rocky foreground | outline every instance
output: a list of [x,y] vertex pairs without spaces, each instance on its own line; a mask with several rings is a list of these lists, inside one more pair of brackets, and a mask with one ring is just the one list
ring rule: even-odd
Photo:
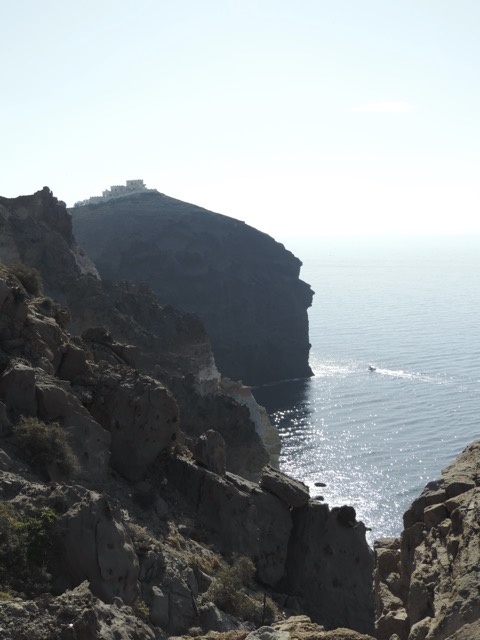
[[270,423],[247,387],[219,375],[203,324],[190,314],[162,306],[148,287],[127,283],[115,285],[103,282],[89,259],[75,243],[66,209],[46,188],[33,196],[0,201],[0,259],[11,264],[0,264],[0,638],[7,640],[90,640],[165,639],[169,637],[268,640],[473,640],[480,637],[479,518],[480,442],[469,446],[438,480],[429,484],[405,515],[401,538],[376,541],[375,556],[365,541],[365,526],[356,520],[353,507],[333,508],[309,497],[308,488],[271,467],[265,441],[276,444]]
[[33,196],[0,201],[1,258],[11,266],[0,266],[0,502],[1,540],[0,585],[2,638],[164,638],[179,634],[237,633],[241,635],[293,615],[309,615],[316,630],[344,628],[365,632],[373,631],[372,553],[365,541],[365,526],[356,521],[353,508],[333,509],[310,498],[307,488],[270,467],[264,442],[273,438],[268,419],[246,387],[219,375],[204,328],[193,315],[162,306],[147,287],[133,284],[109,285],[100,279],[93,265],[74,241],[66,208],[46,189]]
[[429,483],[404,516],[404,531],[399,539],[384,539],[376,542],[376,565],[375,592],[377,616],[377,639],[390,640],[394,634],[401,640],[475,640],[480,634],[480,440],[471,445],[445,470],[440,479]]

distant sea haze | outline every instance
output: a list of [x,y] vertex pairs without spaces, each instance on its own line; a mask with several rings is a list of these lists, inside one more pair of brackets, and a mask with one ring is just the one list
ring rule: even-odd
[[[282,438],[281,469],[309,484],[312,496],[321,496],[330,506],[350,504],[357,509],[357,517],[372,529],[370,540],[401,533],[403,513],[430,480],[434,480],[465,446],[480,436],[480,236],[435,237],[282,239],[283,244],[303,261],[301,276],[316,291],[309,315],[312,366],[316,377],[255,389],[257,400],[266,406]],[[369,372],[369,364],[377,369]]]

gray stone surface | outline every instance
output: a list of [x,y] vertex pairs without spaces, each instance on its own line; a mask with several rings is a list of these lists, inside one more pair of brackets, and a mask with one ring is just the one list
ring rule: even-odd
[[113,281],[129,280],[148,283],[159,297],[160,302],[194,313],[200,317],[211,338],[217,366],[222,373],[230,378],[253,384],[310,376],[307,308],[311,305],[313,294],[309,286],[299,279],[301,262],[274,239],[237,220],[168,197],[162,194],[155,193],[113,200],[102,204],[71,209],[75,235],[79,243],[93,259],[103,277]]

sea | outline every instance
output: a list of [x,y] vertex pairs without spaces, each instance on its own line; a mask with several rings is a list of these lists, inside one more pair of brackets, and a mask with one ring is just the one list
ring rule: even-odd
[[282,238],[283,244],[303,262],[300,278],[311,285],[316,294],[309,314],[312,378],[286,381],[253,389],[257,401],[265,407],[281,436],[280,469],[308,484],[311,496],[334,506],[352,505],[369,530],[368,541],[401,534],[403,514],[429,481],[434,480],[470,442],[480,437],[480,235],[465,236]]

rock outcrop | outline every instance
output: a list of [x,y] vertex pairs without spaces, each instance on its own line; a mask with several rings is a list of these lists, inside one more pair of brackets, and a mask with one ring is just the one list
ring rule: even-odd
[[455,462],[445,469],[440,479],[429,484],[404,515],[404,530],[400,538],[380,540],[376,544],[376,585],[377,637],[381,640],[389,640],[395,633],[400,640],[469,640],[477,637],[480,630],[480,581],[478,569],[480,558],[479,521],[480,513],[480,440],[465,449]]
[[[246,386],[220,379],[200,322],[187,314],[161,307],[151,292],[136,285],[106,286],[96,276],[78,271],[68,259],[64,286],[59,278],[52,280],[57,288],[64,287],[62,304],[44,296],[38,273],[25,265],[0,266],[0,581],[0,626],[4,640],[59,637],[68,640],[133,637],[164,639],[172,635],[241,629],[246,633],[281,616],[280,610],[310,613],[317,623],[330,627],[349,625],[366,632],[373,624],[371,582],[371,555],[360,527],[346,527],[329,507],[310,501],[307,488],[266,466],[269,458],[259,436],[270,429],[265,416],[254,403]],[[39,220],[48,221],[50,205],[58,215],[62,208],[50,194],[44,191],[31,198]],[[32,254],[10,234],[18,204],[3,201],[6,235],[21,257]],[[70,317],[75,324],[73,308],[64,307],[67,299],[81,313],[77,336],[66,331]],[[129,344],[116,338],[116,331],[134,331]],[[103,316],[110,319],[110,328],[87,325]],[[317,571],[335,585],[331,598]],[[325,546],[329,544],[336,562],[325,561]],[[28,222],[25,202],[22,198],[22,221]],[[62,249],[70,252],[68,232]],[[307,564],[312,572],[304,579]]]
[[231,378],[255,385],[286,379],[310,376],[307,310],[312,300],[311,288],[299,279],[301,262],[272,238],[239,221],[157,193],[150,193],[71,209],[76,239],[95,262],[103,278],[116,282],[124,280],[149,283],[161,302],[198,315],[205,325],[212,342],[216,362],[221,372]]
[[[35,194],[12,199],[0,198],[0,261],[15,263],[19,261],[38,270],[42,276],[44,293],[56,299],[39,297],[38,302],[43,319],[35,325],[32,301],[28,325],[34,338],[30,342],[34,351],[40,339],[44,345],[42,366],[50,374],[59,368],[59,374],[69,381],[84,373],[85,358],[81,351],[88,347],[96,360],[132,367],[156,379],[173,393],[182,418],[182,431],[196,438],[211,427],[222,434],[228,446],[227,469],[256,480],[269,456],[261,438],[269,426],[268,419],[257,405],[250,390],[236,383],[230,383],[227,390],[217,368],[205,328],[195,315],[174,309],[170,304],[162,305],[148,286],[126,282],[111,284],[101,280],[94,265],[76,244],[72,232],[71,218],[63,203],[59,203],[47,187]],[[78,335],[85,331],[83,347],[64,340],[65,348],[57,348],[59,326],[66,327]],[[10,327],[5,335],[11,347],[19,340],[14,328]],[[27,286],[41,287],[27,270],[22,276]],[[19,306],[17,313],[26,313],[25,306]],[[22,340],[28,337],[23,326]]]
[[279,590],[296,599],[300,609],[328,628],[343,626],[367,633],[373,632],[373,606],[372,585],[373,555],[365,541],[365,526],[359,521],[347,527],[339,516],[339,510],[309,499],[308,490],[295,481],[271,469],[265,469],[260,486],[230,474],[221,477],[183,457],[177,456],[168,460],[166,475],[195,510],[196,517],[223,553],[245,555],[254,559],[260,581],[275,590]]

